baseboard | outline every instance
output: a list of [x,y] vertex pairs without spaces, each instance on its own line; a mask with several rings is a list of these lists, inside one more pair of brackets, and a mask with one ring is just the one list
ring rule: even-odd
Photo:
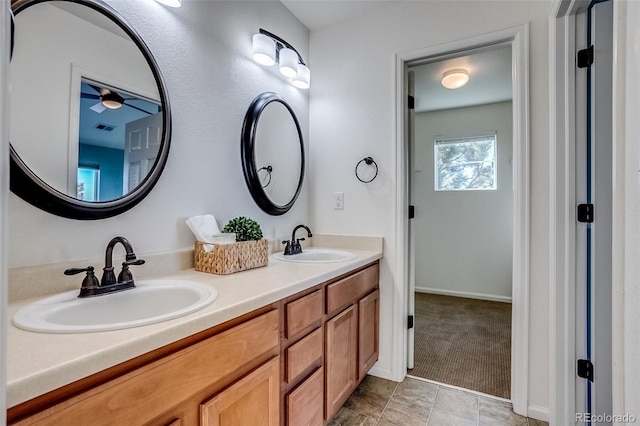
[[497,295],[474,293],[457,291],[437,289],[424,287],[415,286],[415,292],[435,294],[450,296],[469,298],[483,300],[511,303],[513,299],[510,297]]
[[529,405],[528,408],[528,413],[527,417],[542,421],[549,422],[549,409],[546,407],[537,406]]
[[393,375],[393,371],[389,369],[381,368],[374,365],[367,374],[384,379],[393,381],[400,382],[404,379],[404,377],[399,380]]

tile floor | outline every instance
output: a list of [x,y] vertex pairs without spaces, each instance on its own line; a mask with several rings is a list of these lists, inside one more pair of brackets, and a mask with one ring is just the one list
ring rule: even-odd
[[511,426],[540,426],[549,424],[541,421],[520,416],[514,413],[509,402],[460,390],[446,386],[408,377],[401,383],[386,380],[371,376],[367,376],[341,409],[329,426],[387,426],[391,425],[412,426]]

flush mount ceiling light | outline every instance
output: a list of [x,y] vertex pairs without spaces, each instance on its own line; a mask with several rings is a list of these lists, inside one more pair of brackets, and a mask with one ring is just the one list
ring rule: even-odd
[[253,36],[253,57],[256,62],[266,66],[272,66],[277,62],[279,66],[279,70],[281,74],[290,79],[291,84],[298,88],[307,89],[310,87],[310,71],[304,62],[301,56],[293,46],[278,36],[261,28],[258,33]]
[[455,69],[447,71],[443,74],[441,83],[445,88],[452,89],[457,89],[465,85],[469,81],[469,77],[467,71],[463,69]]
[[167,6],[176,8],[181,7],[182,1],[183,0],[155,0],[159,3],[163,4]]

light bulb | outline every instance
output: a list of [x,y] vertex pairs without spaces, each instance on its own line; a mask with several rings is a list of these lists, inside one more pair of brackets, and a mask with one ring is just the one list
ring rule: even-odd
[[296,87],[302,89],[308,89],[310,86],[310,71],[308,67],[302,64],[297,64],[297,75],[292,80],[291,84]]
[[275,64],[275,52],[276,48],[275,41],[271,38],[263,34],[258,33],[253,36],[253,57],[255,61],[263,65],[267,66],[271,66]]
[[280,73],[287,77],[295,77],[297,73],[298,57],[297,53],[293,50],[288,48],[282,48],[279,53]]

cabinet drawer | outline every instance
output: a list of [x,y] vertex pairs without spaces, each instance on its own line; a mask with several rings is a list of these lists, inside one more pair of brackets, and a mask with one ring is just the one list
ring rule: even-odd
[[303,425],[308,426],[323,426],[323,406],[324,398],[323,369],[319,368],[297,388],[288,394],[286,398],[287,404],[287,424],[293,426]]
[[286,311],[286,324],[285,329],[287,338],[291,338],[316,322],[320,321],[322,317],[322,293],[320,289],[301,298],[286,304],[285,313]]
[[286,379],[287,383],[292,383],[299,375],[316,362],[322,358],[323,349],[322,330],[318,328],[303,339],[286,349]]
[[335,312],[351,303],[353,303],[373,289],[377,287],[379,279],[379,268],[377,264],[355,274],[327,286],[327,315]]
[[276,352],[279,346],[278,323],[278,310],[273,310],[203,341],[108,382],[90,391],[68,400],[15,424],[60,425],[69,424],[69,419],[73,419],[73,423],[79,425],[134,425],[145,424],[163,413],[169,408],[177,405],[192,395],[216,383],[223,384],[235,375],[243,374],[264,360],[266,354]]

